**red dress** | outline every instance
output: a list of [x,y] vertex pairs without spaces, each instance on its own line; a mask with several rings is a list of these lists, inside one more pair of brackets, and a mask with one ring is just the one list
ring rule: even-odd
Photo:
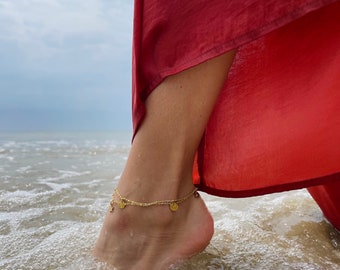
[[148,96],[165,77],[182,71],[238,47],[238,52],[208,125],[197,153],[193,171],[193,182],[199,189],[215,195],[229,197],[243,197],[307,187],[333,225],[340,229],[340,30],[340,2],[332,0],[327,1],[305,0],[268,1],[250,0],[241,1],[203,0],[186,1],[180,0],[135,0],[133,54],[133,121],[135,134],[142,121],[145,113],[144,103]]

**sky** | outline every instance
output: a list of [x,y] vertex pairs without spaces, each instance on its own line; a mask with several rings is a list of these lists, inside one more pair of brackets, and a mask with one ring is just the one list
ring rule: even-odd
[[72,130],[76,131],[89,130],[131,130],[131,61],[133,0],[0,0],[0,131],[34,131],[55,130],[63,131]]

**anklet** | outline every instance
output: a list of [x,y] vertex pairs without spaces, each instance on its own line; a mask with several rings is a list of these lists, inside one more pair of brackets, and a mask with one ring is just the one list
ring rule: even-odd
[[[120,209],[124,209],[127,205],[133,206],[148,207],[153,206],[157,206],[168,205],[170,210],[173,212],[177,211],[180,204],[186,200],[192,195],[196,198],[200,197],[199,196],[198,189],[196,188],[185,196],[185,197],[179,199],[171,200],[160,200],[152,202],[138,202],[122,197],[117,188],[116,189],[115,187],[114,192],[112,195],[112,199],[110,202],[110,212],[113,212],[115,204],[117,204]],[[115,201],[114,195],[118,195],[119,201]]]

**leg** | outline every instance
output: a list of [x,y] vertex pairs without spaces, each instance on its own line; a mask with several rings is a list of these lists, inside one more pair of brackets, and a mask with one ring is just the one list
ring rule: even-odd
[[[127,163],[117,188],[123,196],[136,201],[151,201],[180,198],[191,191],[193,187],[191,176],[194,156],[218,95],[223,84],[236,52],[232,51],[180,73],[166,78],[152,93],[146,102],[147,114],[133,142]],[[136,206],[129,206],[122,210],[117,208],[113,213],[108,213],[94,251],[96,256],[123,269],[164,269],[177,260],[189,257],[201,251],[208,245],[213,233],[213,221],[202,200],[193,197],[181,204],[178,212],[172,213],[167,207],[159,206],[143,208]]]

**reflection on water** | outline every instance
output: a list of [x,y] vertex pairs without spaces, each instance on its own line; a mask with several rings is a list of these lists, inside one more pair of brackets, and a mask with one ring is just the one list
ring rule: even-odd
[[[82,134],[12,134],[0,135],[0,269],[111,269],[106,265],[95,261],[91,255],[91,249],[99,231],[111,196],[108,190],[112,190],[124,165],[129,149],[130,134],[118,133],[104,133],[98,134],[84,133]],[[205,251],[189,260],[176,269],[339,269],[340,261],[340,235],[331,225],[326,222],[317,206],[305,190],[296,191],[244,199],[224,199],[203,195],[215,219],[215,233],[211,243]]]

